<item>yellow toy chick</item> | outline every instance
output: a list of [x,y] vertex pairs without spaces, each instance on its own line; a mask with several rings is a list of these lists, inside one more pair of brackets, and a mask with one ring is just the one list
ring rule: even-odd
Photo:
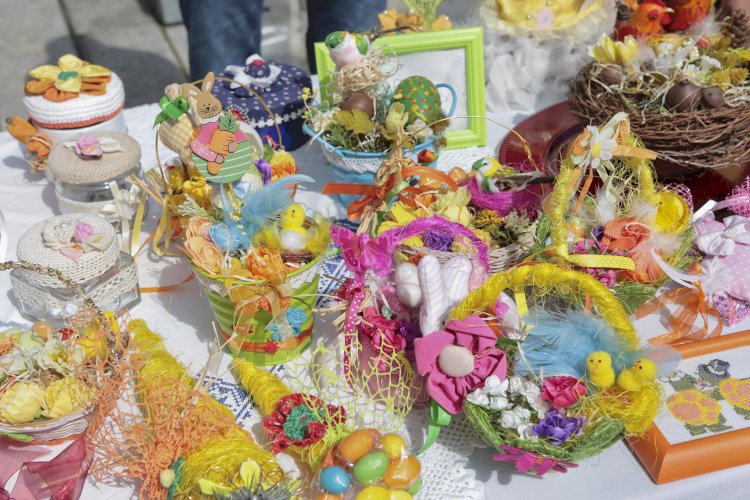
[[635,362],[632,367],[623,369],[617,378],[617,386],[625,390],[629,390],[633,391],[641,389],[645,385],[653,383],[657,375],[657,367],[655,363],[647,359],[642,359]]
[[589,380],[600,389],[606,389],[615,384],[615,372],[612,366],[612,361],[609,353],[602,351],[596,351],[589,354],[586,361],[586,366],[589,376]]
[[305,250],[307,243],[307,231],[304,226],[305,220],[305,212],[303,206],[298,203],[294,203],[281,212],[279,224],[280,228],[280,245],[284,250],[297,252]]
[[106,330],[108,329],[119,337],[120,331],[116,316],[112,311],[103,311],[104,323],[99,317],[94,317],[89,325],[85,326],[83,334],[79,338],[78,343],[87,359],[93,359],[97,357],[106,357],[108,352],[108,346]]

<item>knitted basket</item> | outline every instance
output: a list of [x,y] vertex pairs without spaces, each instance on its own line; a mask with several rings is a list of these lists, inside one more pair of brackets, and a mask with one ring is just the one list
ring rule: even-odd
[[[542,263],[522,266],[494,275],[478,289],[473,292],[460,304],[451,311],[450,320],[460,320],[475,314],[482,314],[494,304],[501,292],[515,293],[519,305],[526,299],[519,299],[519,294],[525,296],[528,292],[549,295],[558,306],[573,302],[589,304],[592,313],[602,319],[628,349],[637,349],[638,343],[635,331],[622,305],[604,285],[589,275],[550,264]],[[469,421],[481,437],[492,447],[510,446],[536,455],[536,459],[551,459],[555,461],[575,462],[597,455],[620,439],[625,431],[624,421],[606,414],[600,414],[595,422],[587,425],[582,435],[573,438],[562,445],[556,446],[542,440],[525,440],[501,427],[498,421],[499,411],[495,411],[464,401],[464,410]],[[515,343],[507,339],[499,342],[497,346],[504,350]],[[513,367],[509,366],[509,376],[513,371]],[[622,406],[628,406],[625,399]],[[579,411],[572,405],[573,411]]]
[[[108,310],[116,310],[127,306],[139,298],[137,269],[131,256],[120,251],[114,229],[105,219],[91,215],[78,214],[57,216],[38,223],[25,232],[18,241],[16,253],[19,259],[30,264],[52,268],[60,272],[82,288],[98,307]],[[80,307],[82,302],[66,283],[53,276],[30,272],[23,269],[14,269],[11,273],[11,284],[20,308],[24,313],[40,318],[60,318],[74,307]],[[61,252],[46,245],[44,235],[60,224],[74,225],[80,222],[88,223],[93,229],[94,233],[108,237],[111,241],[107,248],[83,253],[77,261],[65,256]]]
[[[88,427],[94,407],[94,402],[87,406],[62,417],[45,421],[41,421],[24,424],[13,425],[0,422],[0,434],[16,434],[30,436],[35,444],[53,444],[58,441],[72,439],[85,432]],[[77,295],[85,306],[96,313],[100,312],[93,301],[74,280],[68,278],[60,271],[47,267],[21,262],[1,262],[0,271],[11,270],[19,270],[58,282],[69,288],[71,292]],[[123,336],[123,341],[127,342],[127,338]]]

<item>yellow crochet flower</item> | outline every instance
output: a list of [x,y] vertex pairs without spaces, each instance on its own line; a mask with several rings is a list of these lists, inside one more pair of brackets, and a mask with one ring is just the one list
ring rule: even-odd
[[33,69],[29,73],[30,76],[39,80],[50,80],[54,82],[54,86],[60,91],[73,93],[77,94],[81,92],[83,78],[91,77],[92,78],[110,76],[111,71],[103,66],[89,64],[85,64],[81,59],[71,54],[62,55],[58,60],[58,65],[43,65]]
[[42,410],[42,405],[44,401],[44,392],[41,387],[33,383],[27,382],[17,382],[7,388],[0,398],[0,421],[12,424],[22,424],[30,422],[39,416]]
[[70,377],[67,377],[53,382],[45,389],[44,395],[45,407],[44,416],[51,419],[58,418],[68,415],[79,409],[84,407],[93,399],[95,392],[84,383],[76,378]]
[[[419,218],[428,217],[430,214],[422,208],[413,208],[398,200],[391,208],[390,215],[393,220],[384,221],[378,226],[377,233],[378,235],[388,230],[398,227],[404,226]],[[419,248],[423,246],[423,242],[419,236],[414,236],[403,241],[403,244],[414,247]]]

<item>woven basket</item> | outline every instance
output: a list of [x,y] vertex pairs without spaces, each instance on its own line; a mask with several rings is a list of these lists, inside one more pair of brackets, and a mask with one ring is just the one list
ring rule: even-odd
[[[638,342],[635,331],[623,307],[604,285],[587,274],[562,269],[552,264],[541,263],[518,267],[493,276],[477,290],[471,293],[464,301],[451,311],[450,320],[463,319],[493,306],[494,302],[501,292],[522,293],[542,287],[552,293],[555,299],[565,303],[572,297],[591,296],[591,311],[607,323],[626,346],[636,349]],[[623,422],[604,415],[595,424],[591,424],[584,434],[563,446],[554,446],[534,440],[522,440],[516,437],[511,437],[498,426],[498,413],[464,401],[464,410],[469,421],[480,436],[491,446],[496,448],[505,445],[516,447],[556,460],[575,462],[597,455],[623,437],[625,426]]]
[[[94,402],[87,406],[60,418],[17,425],[13,425],[0,422],[0,434],[18,434],[30,436],[36,444],[53,444],[58,441],[73,439],[87,430],[94,407]],[[53,278],[57,281],[62,282],[80,296],[84,304],[92,310],[98,313],[98,309],[90,297],[73,281],[57,270],[49,268],[43,268],[39,266],[23,262],[2,262],[0,266],[0,271],[15,269],[47,276]],[[127,337],[123,335],[122,341],[127,342]]]
[[[673,176],[674,166],[678,166],[677,175],[693,173],[696,169],[718,169],[744,164],[750,157],[750,103],[731,108],[725,103],[711,109],[666,114],[644,113],[628,102],[626,98],[615,89],[602,85],[596,78],[601,70],[601,65],[590,64],[581,69],[572,84],[568,103],[573,114],[585,123],[604,123],[615,113],[624,110],[628,112],[633,132],[640,137],[646,147],[658,153],[662,161],[656,164],[658,173]],[[674,164],[671,169],[665,163]]]
[[[303,267],[287,276],[293,290],[290,304],[288,310],[297,309],[305,315],[299,326],[299,335],[275,346],[276,350],[269,350],[269,343],[273,334],[273,323],[271,313],[259,309],[251,321],[251,333],[236,331],[236,322],[235,305],[229,297],[226,290],[228,283],[227,279],[211,276],[191,264],[194,275],[200,283],[219,326],[219,333],[226,342],[235,332],[240,337],[239,343],[227,344],[227,350],[234,356],[241,357],[259,365],[273,365],[283,363],[295,358],[310,345],[312,338],[312,331],[314,323],[314,308],[317,296],[320,273],[325,255],[321,255]],[[234,284],[264,285],[266,281],[254,281],[240,282],[234,279]]]

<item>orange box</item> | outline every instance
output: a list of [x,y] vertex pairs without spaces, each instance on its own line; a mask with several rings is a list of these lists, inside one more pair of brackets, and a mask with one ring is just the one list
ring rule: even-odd
[[[677,370],[666,380],[660,379],[667,393],[667,411],[660,414],[644,438],[628,438],[627,442],[655,483],[660,484],[750,463],[750,330],[674,347],[683,357],[677,368],[697,366],[696,376]],[[736,372],[741,372],[745,376],[732,377]],[[739,364],[726,361],[726,359],[739,360]]]

